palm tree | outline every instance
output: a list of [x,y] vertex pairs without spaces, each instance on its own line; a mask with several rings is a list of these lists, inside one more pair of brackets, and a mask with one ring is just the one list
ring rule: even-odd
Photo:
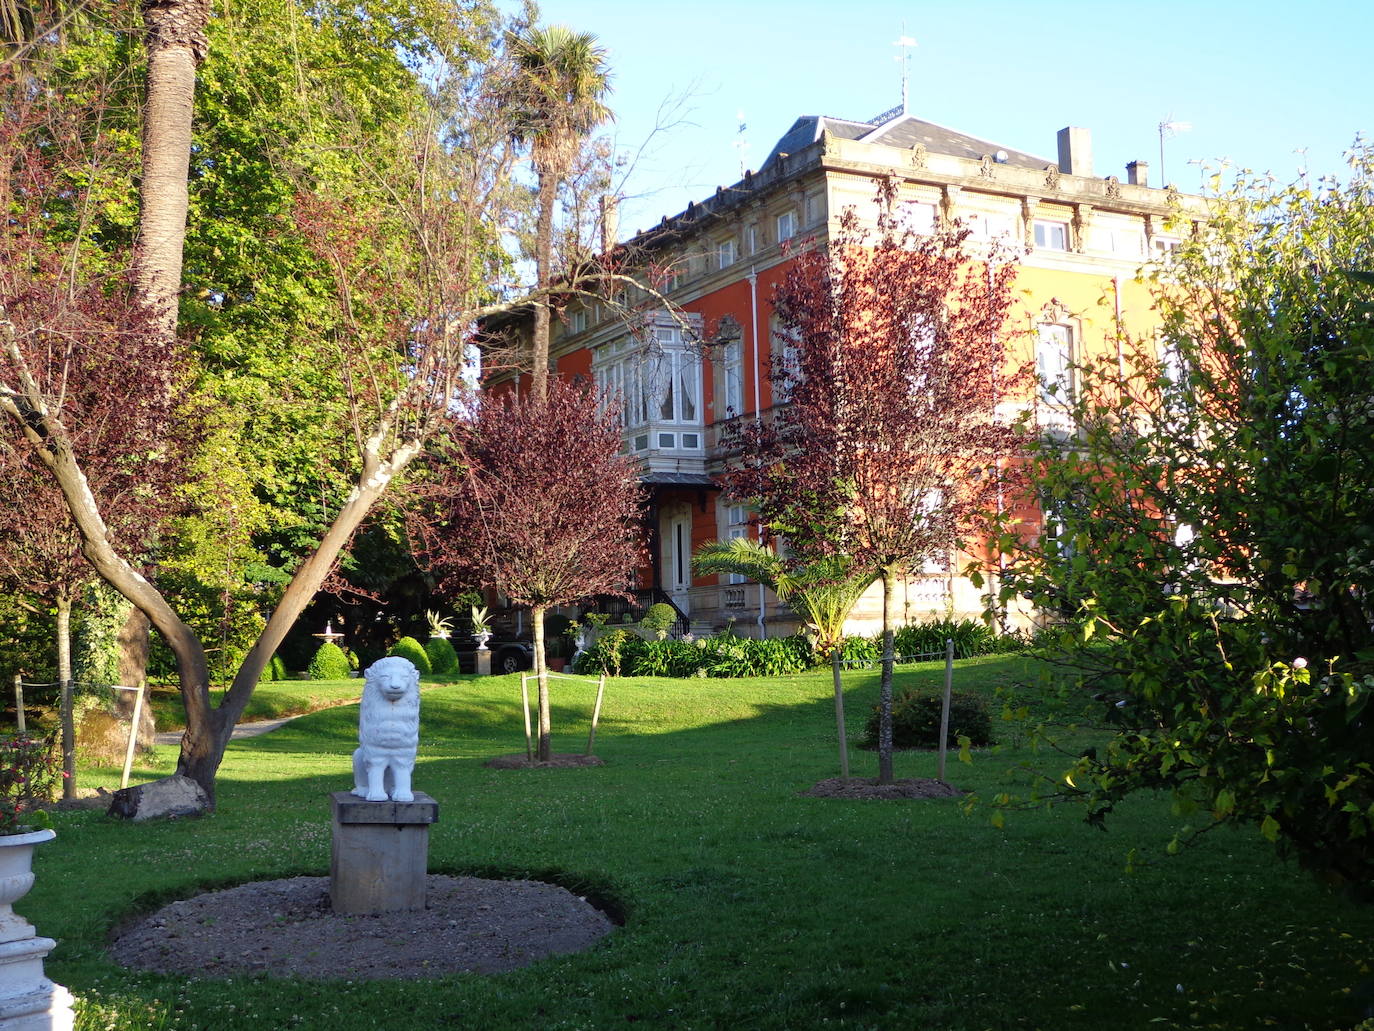
[[747,538],[714,541],[701,546],[693,557],[693,568],[698,575],[738,574],[744,576],[769,588],[800,615],[815,638],[817,653],[831,658],[842,776],[847,779],[849,775],[841,674],[841,656],[845,622],[855,603],[876,578],[872,571],[857,570],[846,556],[830,556],[791,570],[783,558],[760,542]]
[[531,26],[522,33],[510,33],[506,39],[517,66],[516,102],[524,109],[518,121],[517,138],[528,144],[537,180],[536,271],[538,298],[535,304],[533,335],[532,391],[541,400],[545,395],[548,373],[550,315],[547,294],[552,278],[552,245],[554,209],[559,185],[567,176],[587,134],[612,115],[602,100],[610,89],[605,48],[598,46],[595,34],[577,33],[565,26],[555,25],[544,28]]

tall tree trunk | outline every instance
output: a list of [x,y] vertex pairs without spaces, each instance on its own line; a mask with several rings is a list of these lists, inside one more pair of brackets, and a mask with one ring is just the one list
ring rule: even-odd
[[849,761],[847,745],[842,677],[842,644],[836,643],[832,649],[831,656],[833,681],[841,773],[842,779],[849,779]]
[[536,757],[539,762],[548,762],[551,758],[551,723],[547,665],[544,652],[544,617],[547,605],[533,605],[531,614],[533,625],[534,667],[537,675],[538,729],[538,739]]
[[175,335],[188,207],[188,178],[196,70],[208,51],[207,28],[210,0],[143,0],[142,9],[146,30],[147,79],[143,120],[139,234],[132,269],[137,296],[154,320],[157,333],[168,342]]
[[894,778],[893,763],[892,688],[894,659],[894,637],[891,615],[893,600],[893,576],[891,570],[885,568],[881,575],[883,590],[882,623],[883,631],[883,648],[880,685],[879,756],[879,784],[891,784]]
[[72,600],[70,594],[63,590],[58,593],[56,600],[56,624],[58,675],[61,704],[61,745],[63,761],[63,800],[74,799],[76,790],[75,743],[71,650],[71,622]]
[[552,241],[554,208],[558,183],[556,175],[550,171],[542,171],[539,176],[538,201],[538,214],[536,230],[536,278],[539,295],[535,303],[532,336],[532,379],[531,384],[533,396],[541,401],[546,397],[549,372],[549,358],[551,327],[547,292],[552,276]]

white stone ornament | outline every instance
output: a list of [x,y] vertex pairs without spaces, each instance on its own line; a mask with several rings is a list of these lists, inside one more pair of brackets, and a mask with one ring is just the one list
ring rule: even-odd
[[353,756],[355,786],[352,793],[369,801],[410,802],[414,799],[411,782],[418,744],[419,706],[419,672],[406,658],[391,656],[379,660],[366,670],[360,711],[359,746]]

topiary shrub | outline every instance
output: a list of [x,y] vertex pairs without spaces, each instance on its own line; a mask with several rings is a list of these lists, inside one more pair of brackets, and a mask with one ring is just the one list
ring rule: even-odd
[[677,620],[677,613],[671,605],[662,602],[651,605],[641,620],[641,626],[656,636],[658,640],[666,639],[671,628]]
[[334,680],[347,679],[350,671],[347,656],[334,642],[326,641],[319,647],[307,668],[308,678],[314,680]]
[[289,679],[289,673],[284,661],[279,654],[274,654],[271,659],[268,667],[271,672],[271,680],[276,681],[284,681]]
[[[900,692],[893,698],[893,743],[895,748],[938,748],[942,701],[942,693],[931,693],[908,689]],[[957,747],[959,738],[966,735],[974,747],[993,743],[992,724],[986,703],[982,697],[975,694],[952,692],[947,745]],[[879,708],[874,705],[867,722],[862,743],[865,748],[877,748],[879,728]]]
[[408,636],[401,638],[391,649],[387,655],[406,658],[415,665],[420,674],[429,674],[433,673],[427,653],[415,638]]
[[440,637],[433,637],[425,644],[424,649],[430,664],[431,672],[437,674],[445,674],[457,671],[459,664],[456,652],[448,639]]

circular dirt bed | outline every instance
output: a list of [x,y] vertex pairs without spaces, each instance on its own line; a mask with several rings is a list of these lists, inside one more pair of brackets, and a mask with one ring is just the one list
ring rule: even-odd
[[529,760],[523,752],[495,757],[486,761],[483,766],[496,769],[567,768],[601,766],[605,763],[599,757],[582,754],[555,754],[547,761]]
[[429,875],[426,910],[369,916],[340,916],[330,910],[327,877],[299,877],[246,884],[170,904],[125,929],[110,948],[114,960],[131,968],[209,978],[259,974],[317,979],[417,979],[464,971],[494,973],[523,967],[545,957],[586,950],[615,928],[609,917],[582,898],[549,883]]
[[888,784],[879,784],[876,779],[851,778],[847,779],[837,777],[821,781],[800,795],[813,797],[861,799],[935,799],[961,796],[966,793],[939,780],[922,778],[900,779]]

